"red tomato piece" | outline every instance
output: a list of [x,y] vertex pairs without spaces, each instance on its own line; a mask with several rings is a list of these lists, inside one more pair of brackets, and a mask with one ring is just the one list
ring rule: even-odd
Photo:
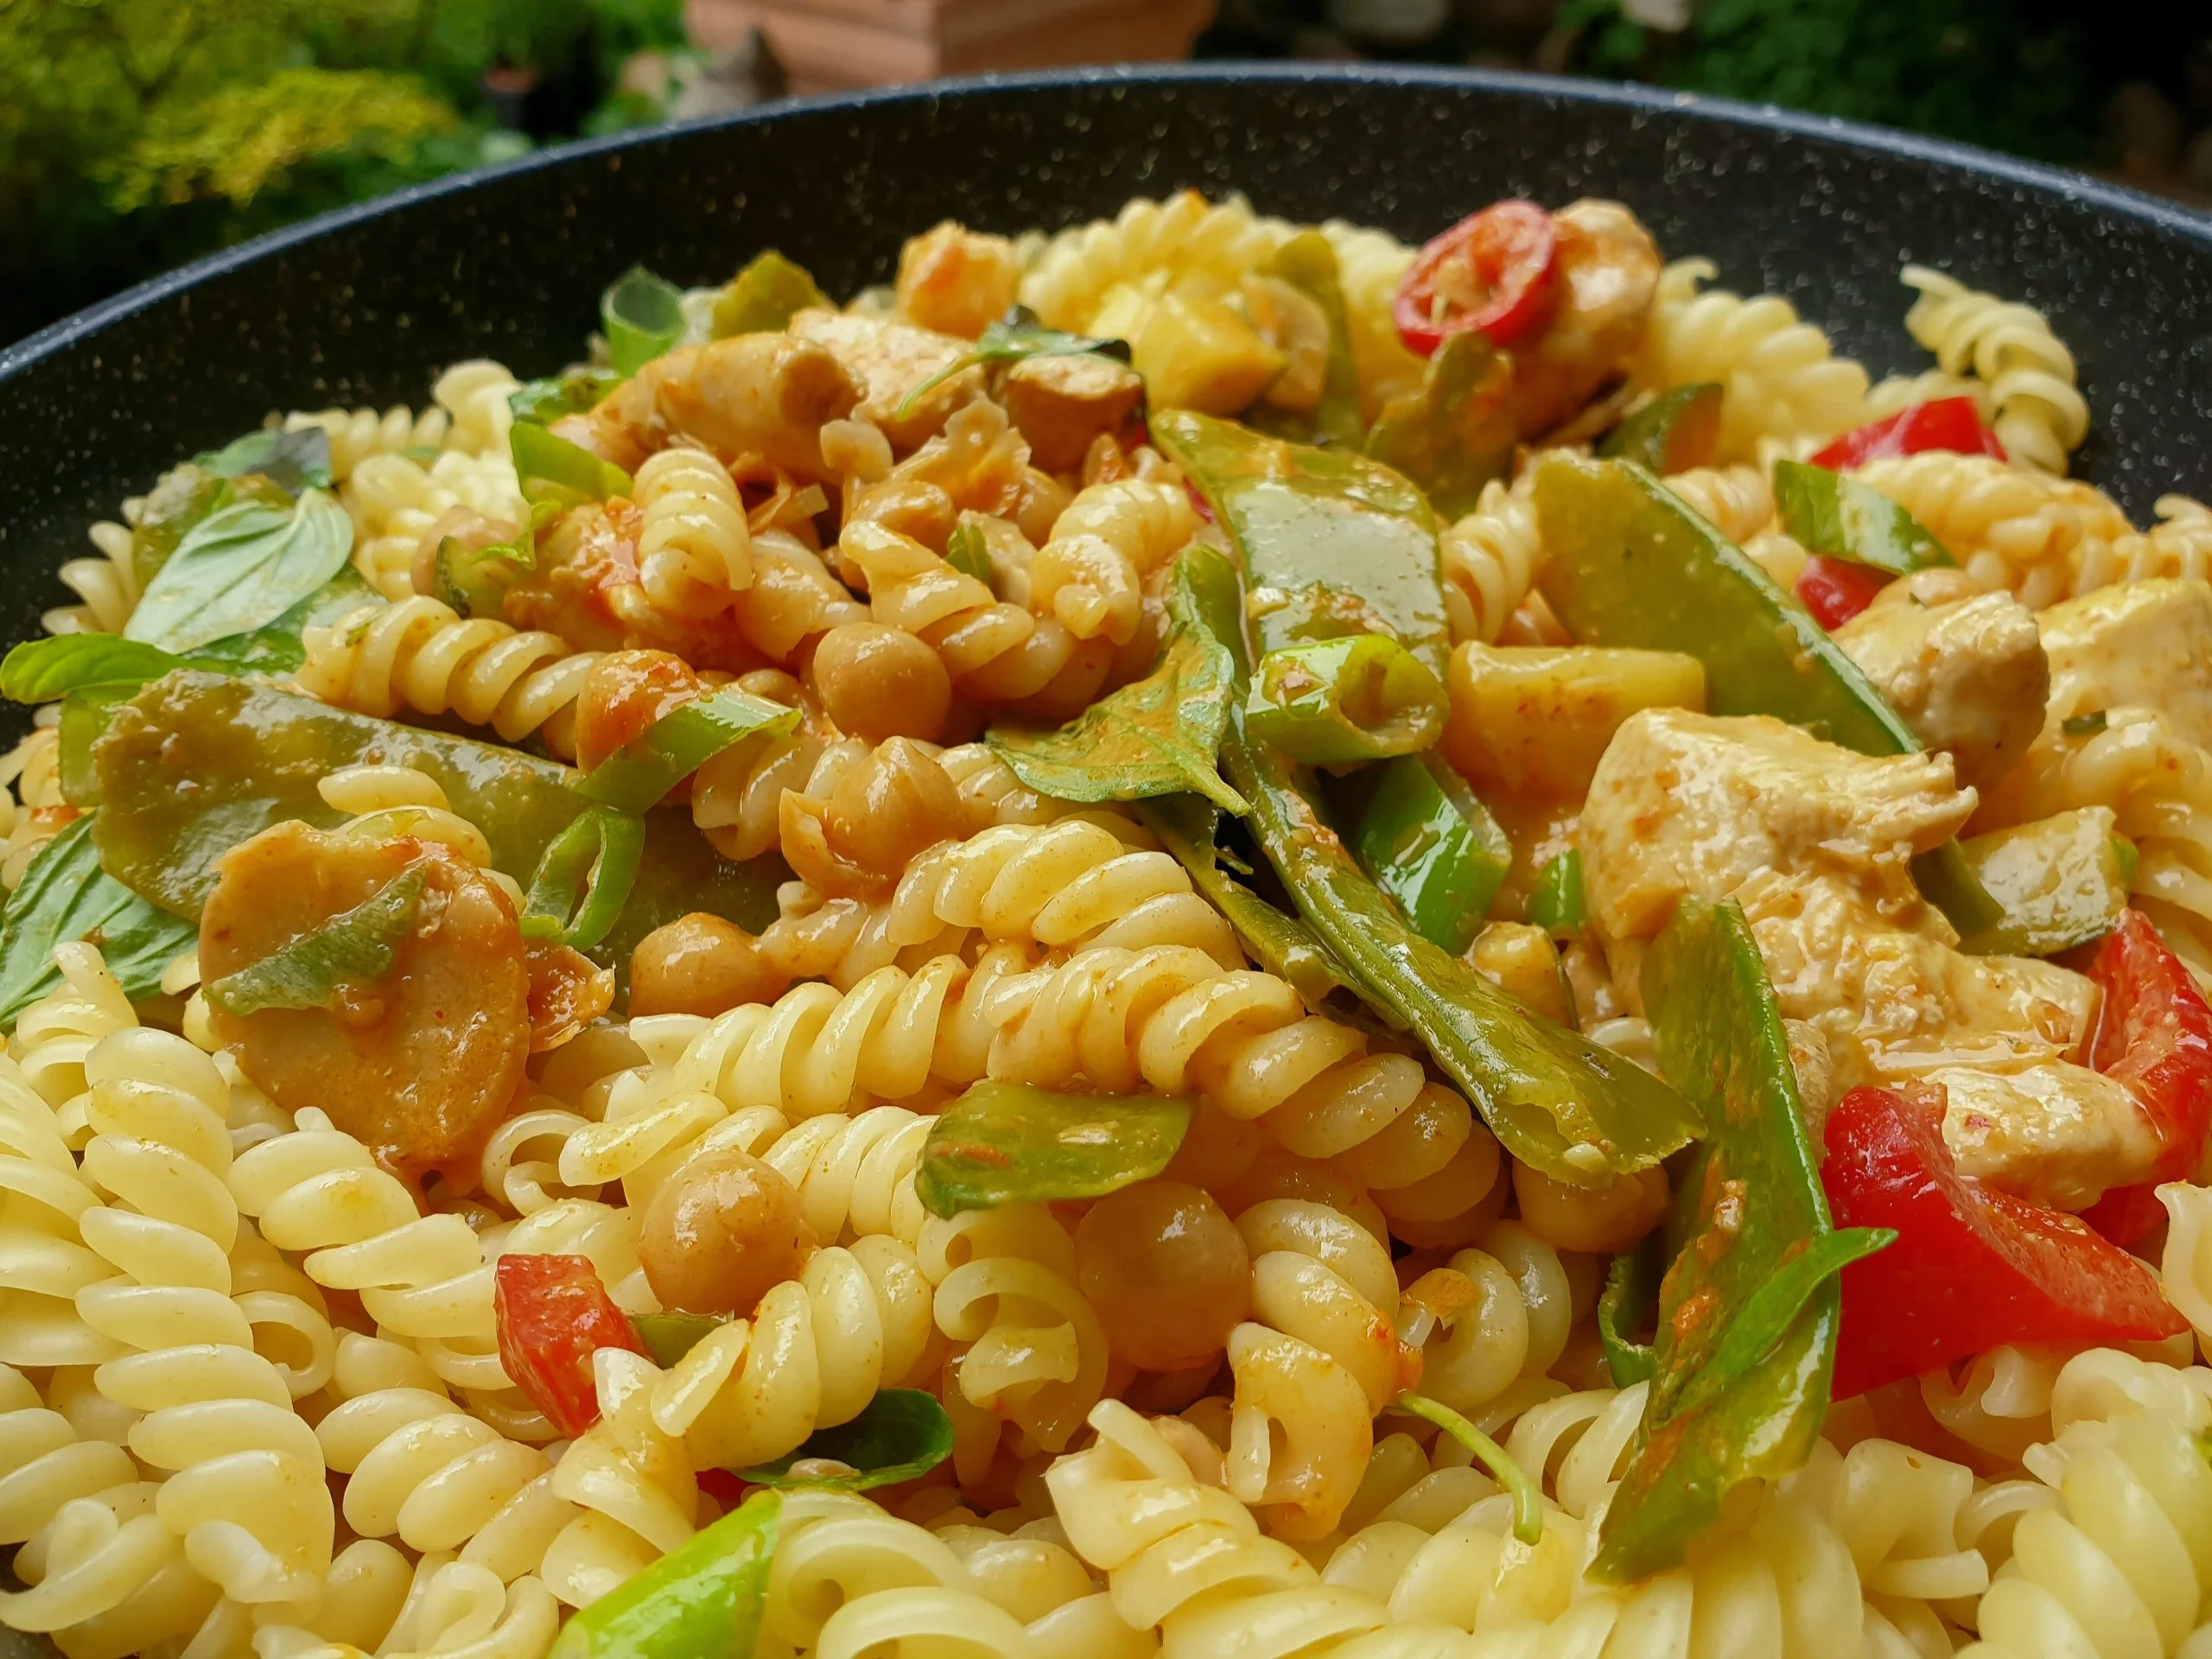
[[511,1255],[499,1257],[495,1272],[494,1312],[502,1363],[512,1380],[567,1438],[575,1439],[600,1416],[591,1356],[604,1346],[647,1352],[630,1320],[611,1300],[588,1257],[566,1255]]
[[2091,1060],[2096,1069],[2126,1084],[2161,1140],[2164,1151],[2148,1182],[2107,1193],[2085,1217],[2115,1242],[2129,1246],[2149,1234],[2165,1216],[2152,1191],[2158,1182],[2196,1179],[2212,1130],[2212,1012],[2190,971],[2142,913],[2131,909],[2099,944],[2088,971],[2102,989],[2102,1010]]
[[1558,253],[1556,228],[1550,214],[1535,202],[1510,198],[1486,207],[1425,245],[1408,270],[1394,299],[1393,319],[1402,342],[1414,353],[1431,355],[1450,334],[1475,331],[1502,348],[1541,328],[1549,320],[1555,299]]
[[1796,591],[1802,602],[1823,628],[1833,631],[1866,609],[1891,578],[1885,573],[1859,563],[1816,554],[1810,555],[1796,582]]
[[1812,464],[1835,471],[1855,467],[1872,459],[1939,450],[2006,459],[2006,451],[1993,432],[1982,426],[1975,404],[1970,397],[1960,396],[1914,404],[1895,415],[1848,431],[1810,458]]
[[696,1471],[696,1484],[717,1503],[726,1513],[739,1506],[753,1489],[734,1471],[721,1468],[711,1467]]
[[1840,1400],[2005,1344],[2065,1340],[2112,1343],[2177,1335],[2187,1324],[2164,1300],[2154,1270],[2071,1217],[1960,1175],[1941,1133],[1942,1091],[1932,1089],[1904,1093],[1865,1085],[1850,1090],[1827,1119],[1822,1180],[1836,1227],[1894,1227],[1899,1236],[1890,1247],[1842,1269],[1842,1321],[1832,1396]]

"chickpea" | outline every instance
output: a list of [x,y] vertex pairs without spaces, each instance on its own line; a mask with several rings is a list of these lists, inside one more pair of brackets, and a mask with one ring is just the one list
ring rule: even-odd
[[640,1222],[639,1253],[647,1280],[664,1306],[702,1314],[748,1315],[769,1288],[797,1276],[817,1246],[795,1189],[772,1166],[734,1147],[697,1154],[680,1166],[651,1198]]
[[690,665],[674,653],[652,650],[623,650],[606,653],[588,671],[578,696],[575,715],[577,764],[586,772],[639,737],[674,709],[706,694],[707,688]]
[[876,744],[898,735],[934,741],[943,731],[951,696],[950,676],[935,650],[906,631],[872,622],[854,622],[831,629],[821,639],[811,668],[817,690],[830,718],[842,731]]
[[908,738],[893,738],[880,746],[869,759],[847,771],[830,796],[823,824],[831,848],[851,864],[877,877],[895,878],[916,855],[942,841],[961,837],[967,825],[967,811],[950,776],[933,756]]
[[1076,1228],[1075,1243],[1079,1287],[1098,1316],[1114,1355],[1145,1370],[1179,1370],[1192,1367],[1223,1351],[1230,1332],[1249,1311],[1250,1263],[1246,1244],[1225,1211],[1203,1189],[1157,1179],[1121,1190],[1096,1203]]
[[1663,1169],[1655,1166],[1589,1186],[1559,1182],[1525,1164],[1514,1164],[1513,1181],[1522,1224],[1559,1250],[1615,1254],[1630,1248],[1665,1218],[1669,1201],[1669,1184]]
[[632,957],[629,1012],[632,1018],[665,1014],[689,1014],[712,1016],[743,1004],[771,1001],[785,989],[788,981],[760,957],[753,937],[723,918],[704,912],[690,913],[653,930],[639,941]]

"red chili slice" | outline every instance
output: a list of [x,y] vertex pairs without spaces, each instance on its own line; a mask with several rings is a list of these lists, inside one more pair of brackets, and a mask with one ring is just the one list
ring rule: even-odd
[[1890,578],[1884,573],[1861,564],[1815,554],[1809,556],[1796,581],[1796,590],[1802,602],[1823,628],[1833,631],[1867,608]]
[[511,1255],[499,1257],[495,1272],[494,1313],[502,1363],[510,1378],[568,1439],[582,1434],[600,1415],[591,1355],[604,1346],[646,1352],[631,1321],[611,1300],[588,1257],[564,1255]]
[[1916,404],[1894,415],[1848,431],[1811,457],[1811,463],[1834,471],[1858,467],[1872,459],[1937,451],[1985,454],[2001,461],[2008,458],[2002,442],[1981,423],[1974,399],[1961,396]]
[[1555,297],[1558,257],[1557,231],[1551,214],[1534,202],[1518,199],[1496,201],[1425,245],[1401,283],[1394,302],[1392,319],[1408,349],[1428,356],[1451,334],[1475,331],[1503,348],[1541,327],[1550,318]]

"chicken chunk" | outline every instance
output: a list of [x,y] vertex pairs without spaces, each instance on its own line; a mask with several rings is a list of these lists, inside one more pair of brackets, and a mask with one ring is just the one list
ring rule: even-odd
[[790,336],[829,352],[863,391],[855,416],[877,424],[897,451],[912,450],[942,428],[952,412],[972,399],[982,386],[982,370],[973,365],[947,378],[903,414],[900,408],[917,387],[958,363],[972,349],[970,341],[899,321],[815,308],[799,312],[790,322]]
[[1033,463],[1049,472],[1064,473],[1077,470],[1093,441],[1101,434],[1118,432],[1134,413],[1145,389],[1143,381],[1133,368],[1098,354],[1034,356],[1016,364],[1005,376],[1001,395],[1010,418],[1032,448]]
[[572,434],[600,454],[632,470],[648,455],[681,435],[696,440],[725,456],[758,454],[804,478],[825,480],[832,476],[821,454],[821,426],[849,414],[862,395],[863,385],[828,346],[763,332],[741,335],[668,353],[650,362],[582,419],[589,430]]
[[1516,429],[1526,436],[1547,432],[1568,418],[1608,382],[1621,376],[1640,347],[1662,268],[1657,245],[1633,213],[1619,202],[1585,198],[1553,214],[1558,240],[1557,303],[1553,317],[1535,340],[1516,346],[1513,410]]
[[1942,1134],[1961,1174],[1980,1177],[1995,1185],[2067,1211],[2088,1207],[2108,1188],[2139,1181],[2163,1153],[2163,1141],[2124,1084],[2076,1065],[2045,1064],[2003,1073],[1955,1066],[1930,1071],[1925,1080],[1945,1086],[1948,1096]]
[[1957,574],[1931,570],[1891,584],[1868,609],[1838,629],[1836,640],[1927,747],[1950,753],[1961,785],[1979,785],[1995,779],[2018,762],[2041,728],[2050,673],[2034,617],[2009,594],[1995,592],[1956,598],[1929,580]]
[[2076,715],[2121,707],[2145,707],[2166,715],[2182,737],[2201,747],[2212,747],[2212,584],[2200,580],[2161,579],[2109,587],[2051,607],[2037,618],[2052,676],[2047,721],[2053,725]]
[[973,340],[1014,304],[1020,270],[1020,257],[1014,244],[1006,238],[973,232],[950,219],[903,245],[894,290],[898,315],[923,327]]

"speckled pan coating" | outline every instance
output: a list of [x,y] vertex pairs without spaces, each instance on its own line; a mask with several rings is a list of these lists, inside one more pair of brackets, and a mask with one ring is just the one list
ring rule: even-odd
[[2212,491],[2212,219],[2049,168],[1847,124],[1581,82],[1395,68],[1202,66],[981,81],[803,103],[717,122],[575,146],[309,222],[161,278],[0,353],[0,454],[9,486],[0,510],[0,634],[22,639],[60,594],[51,568],[84,548],[84,529],[181,454],[227,440],[275,408],[423,401],[434,370],[455,358],[490,353],[529,376],[574,359],[603,285],[635,262],[686,284],[721,279],[762,246],[781,247],[839,295],[887,276],[903,238],[949,215],[995,231],[1060,226],[1184,186],[1246,192],[1262,211],[1305,220],[1340,214],[1418,239],[1501,194],[1560,202],[1586,192],[1625,199],[1674,254],[1710,254],[1729,286],[1785,292],[1876,372],[1925,364],[1904,332],[1899,264],[1915,258],[2044,307],[2077,355],[2097,429],[2080,466],[2141,518],[2164,490]]

